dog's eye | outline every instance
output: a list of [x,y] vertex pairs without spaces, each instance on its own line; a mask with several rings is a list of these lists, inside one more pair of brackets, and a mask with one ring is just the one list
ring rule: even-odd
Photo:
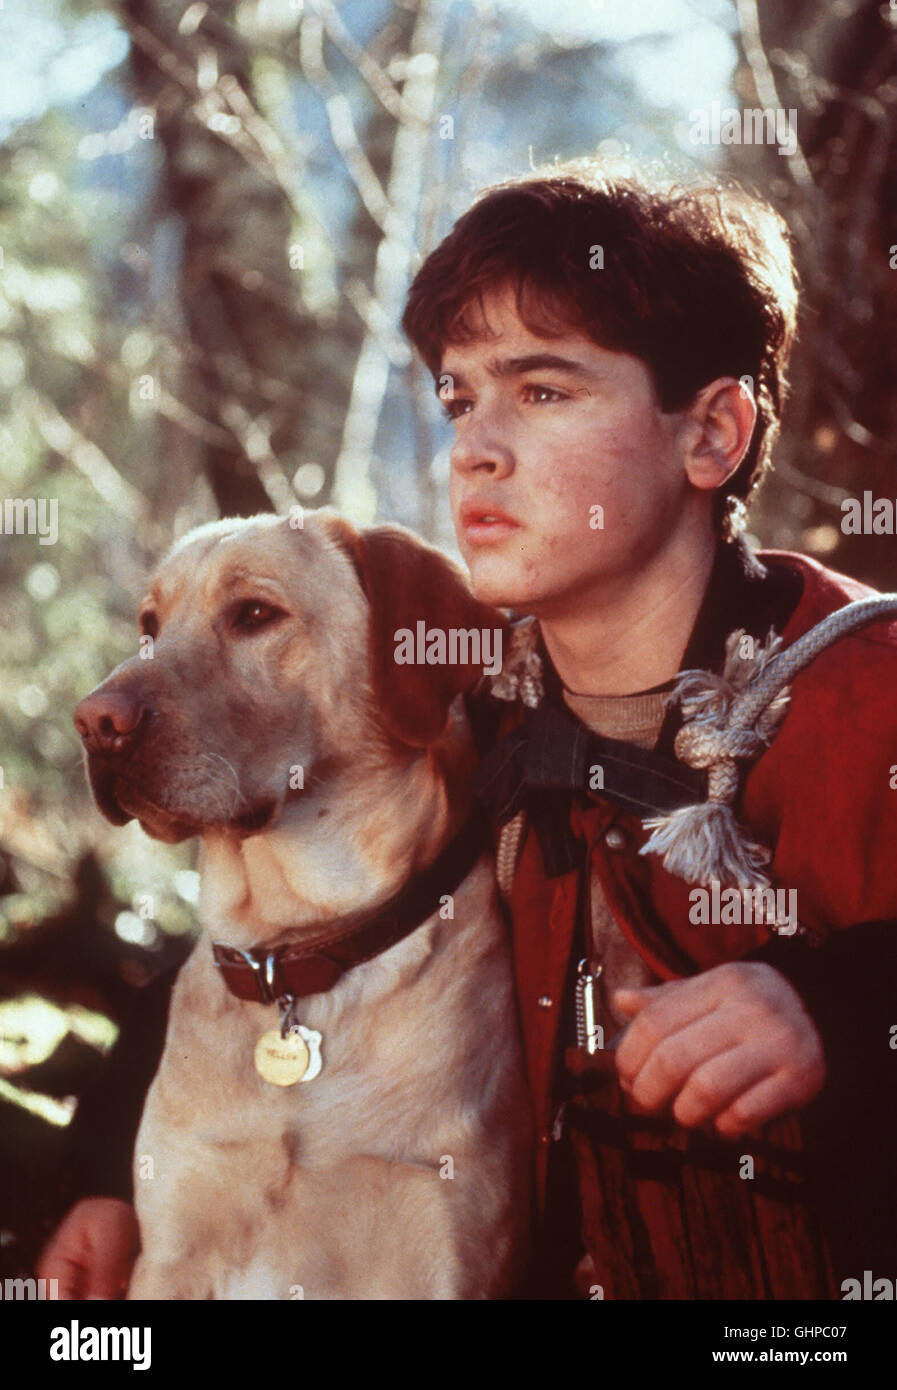
[[231,618],[231,625],[234,630],[244,634],[254,632],[267,625],[280,617],[285,616],[284,611],[263,600],[244,600],[237,604],[232,611]]

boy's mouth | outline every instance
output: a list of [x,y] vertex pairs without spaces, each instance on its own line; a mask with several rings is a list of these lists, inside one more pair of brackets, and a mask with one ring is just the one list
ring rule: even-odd
[[465,540],[474,545],[492,544],[506,538],[520,528],[520,523],[504,511],[484,503],[468,502],[462,505],[459,517]]

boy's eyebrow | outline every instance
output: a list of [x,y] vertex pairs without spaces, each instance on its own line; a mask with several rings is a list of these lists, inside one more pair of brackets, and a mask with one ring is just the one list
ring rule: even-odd
[[499,375],[508,375],[521,374],[532,370],[555,369],[575,372],[582,375],[590,374],[589,369],[581,362],[554,354],[539,353],[508,359],[491,364],[489,369]]
[[[548,353],[536,353],[514,358],[495,359],[487,365],[487,371],[493,376],[506,376],[523,374],[535,370],[562,370],[584,376],[594,375],[589,368],[579,361]],[[454,385],[466,387],[467,383],[462,374],[442,371],[435,384],[436,393],[441,395],[439,381],[446,376],[451,376]]]

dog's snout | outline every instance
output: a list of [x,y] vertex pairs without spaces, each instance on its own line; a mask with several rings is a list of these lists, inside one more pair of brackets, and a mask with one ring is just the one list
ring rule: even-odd
[[79,703],[74,714],[74,724],[90,752],[118,753],[131,743],[146,715],[146,706],[135,694],[123,691],[105,691],[100,690],[89,695]]

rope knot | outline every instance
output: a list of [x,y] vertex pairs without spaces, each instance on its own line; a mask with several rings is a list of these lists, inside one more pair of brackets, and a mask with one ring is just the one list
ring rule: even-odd
[[851,603],[829,615],[785,649],[773,631],[759,647],[741,629],[728,635],[723,672],[683,671],[668,699],[679,704],[685,721],[673,744],[678,758],[694,769],[708,769],[708,800],[703,805],[683,807],[643,822],[652,835],[639,853],[661,855],[665,870],[690,882],[707,883],[715,881],[738,887],[769,887],[767,868],[773,856],[768,848],[753,841],[747,831],[737,823],[732,807],[739,789],[739,762],[757,757],[774,739],[788,707],[791,680],[832,643],[873,622],[897,617],[897,594],[883,594]]
[[694,722],[682,726],[677,735],[674,746],[677,757],[693,769],[714,768],[721,764],[754,757],[766,746],[766,741],[756,729],[721,727],[699,722]]

